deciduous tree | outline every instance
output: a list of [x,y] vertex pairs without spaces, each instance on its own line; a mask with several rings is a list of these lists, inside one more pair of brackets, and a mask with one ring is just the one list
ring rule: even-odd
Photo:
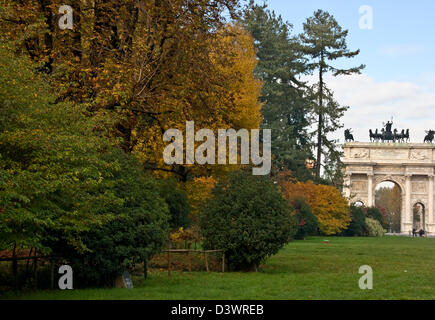
[[307,183],[301,182],[294,183],[288,182],[281,182],[281,186],[284,194],[291,201],[296,198],[304,198],[310,207],[312,211],[316,216],[318,220],[320,230],[323,234],[328,235],[337,234],[346,228],[349,224],[351,220],[349,206],[346,199],[341,194],[339,190],[334,187],[325,185],[315,184],[311,181],[305,182]]
[[[56,103],[56,95],[44,77],[34,72],[33,65],[27,57],[17,57],[9,45],[0,42],[0,249],[23,248],[32,248],[45,253],[54,253],[72,261],[76,258],[82,261],[81,270],[94,271],[89,276],[113,277],[120,269],[130,267],[147,259],[160,248],[166,236],[168,220],[166,203],[158,195],[155,183],[145,174],[136,158],[124,152],[106,137],[105,122],[110,120],[85,116],[86,108],[79,103],[62,102]],[[104,269],[103,259],[113,264],[110,270]]]
[[20,2],[8,2],[3,8],[0,26],[2,36],[14,41],[16,52],[24,52],[39,64],[38,70],[46,75],[59,94],[58,101],[72,101],[86,104],[90,117],[107,113],[114,122],[110,127],[110,136],[120,138],[120,145],[125,151],[138,153],[147,169],[174,173],[186,182],[193,168],[183,165],[166,166],[162,162],[162,133],[169,128],[184,128],[186,120],[193,120],[198,127],[215,128],[247,128],[258,127],[261,119],[258,98],[261,84],[253,76],[256,60],[251,37],[239,26],[226,24],[223,14],[225,10],[233,17],[237,12],[238,0],[226,0],[124,1],[92,1],[74,0],[69,3],[75,12],[73,30],[62,30],[58,27],[59,7],[63,2],[56,0],[32,0]]

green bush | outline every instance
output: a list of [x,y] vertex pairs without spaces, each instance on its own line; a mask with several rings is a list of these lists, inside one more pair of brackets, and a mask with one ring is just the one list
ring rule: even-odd
[[364,212],[362,208],[357,206],[352,205],[350,208],[351,212],[351,222],[348,228],[344,231],[344,235],[347,236],[362,236],[364,233],[366,229],[366,217]]
[[190,221],[189,217],[190,209],[187,196],[183,190],[179,189],[175,180],[173,179],[167,179],[165,180],[161,180],[159,184],[159,192],[160,196],[164,199],[168,206],[170,215],[169,224],[171,229],[177,229],[177,230],[181,227],[186,228],[190,226]]
[[87,232],[82,232],[80,236],[86,248],[81,251],[69,243],[66,237],[58,236],[63,240],[50,244],[55,253],[65,258],[74,270],[74,282],[76,287],[103,286],[112,286],[116,278],[125,270],[131,269],[137,264],[150,259],[161,247],[167,238],[168,228],[168,209],[164,200],[159,197],[156,182],[146,177],[135,158],[121,151],[117,151],[103,156],[115,169],[104,172],[102,178],[105,184],[91,191],[105,200],[101,202],[96,201],[89,205],[97,214],[105,217],[106,222],[99,226],[90,228]]
[[371,218],[366,218],[365,223],[366,221],[366,227],[368,236],[375,237],[382,237],[385,235],[385,231],[379,221]]
[[368,207],[366,210],[366,217],[372,218],[373,219],[379,221],[383,228],[388,228],[388,224],[381,212],[377,207]]
[[317,231],[318,225],[318,221],[316,216],[312,213],[311,209],[304,199],[300,198],[297,198],[293,201],[292,206],[295,211],[295,215],[296,221],[298,225],[297,231],[294,237],[296,239],[304,239],[308,235],[313,235]]
[[296,225],[295,220],[291,213],[291,208],[278,189],[267,177],[259,176],[253,176],[251,172],[237,171],[229,174],[229,176],[219,181],[212,191],[212,196],[200,212],[200,220],[201,232],[204,239],[203,246],[207,249],[224,249],[230,270],[256,270],[259,264],[271,255],[275,254],[289,241],[296,231]]

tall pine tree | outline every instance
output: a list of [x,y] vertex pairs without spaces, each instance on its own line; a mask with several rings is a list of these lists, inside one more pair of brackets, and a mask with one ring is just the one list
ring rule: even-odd
[[324,81],[324,77],[328,72],[332,72],[333,76],[343,75],[358,74],[366,66],[362,65],[347,69],[340,69],[332,66],[330,62],[340,58],[352,58],[359,54],[359,50],[353,51],[348,50],[346,42],[346,38],[348,34],[348,30],[343,30],[332,15],[322,10],[317,10],[313,16],[307,19],[303,26],[304,32],[299,36],[303,46],[303,51],[310,60],[308,67],[312,72],[318,72],[318,81],[312,88],[312,98],[315,106],[313,112],[316,116],[317,120],[317,128],[315,132],[317,137],[316,146],[317,152],[315,168],[316,170],[316,178],[320,177],[322,162],[322,155],[325,155],[325,176],[331,178],[335,178],[340,171],[340,153],[337,148],[336,141],[328,139],[328,133],[333,132],[342,127],[340,119],[344,114],[348,107],[339,105],[337,101],[334,100],[332,91],[328,89]]
[[312,177],[305,165],[305,160],[312,157],[308,128],[310,124],[309,104],[306,99],[305,94],[306,89],[305,84],[297,79],[307,70],[306,63],[297,37],[291,35],[292,26],[288,23],[283,22],[281,16],[276,16],[274,12],[268,10],[266,5],[256,5],[252,0],[244,10],[243,23],[245,27],[252,35],[255,41],[258,63],[255,72],[256,77],[263,81],[261,96],[263,104],[262,110],[263,118],[262,127],[272,129],[272,151],[277,170],[290,169],[296,178],[303,180]]

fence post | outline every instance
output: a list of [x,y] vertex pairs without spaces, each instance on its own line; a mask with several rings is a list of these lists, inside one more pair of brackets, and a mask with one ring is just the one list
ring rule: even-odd
[[34,276],[34,289],[37,289],[37,252],[38,252],[35,247],[35,253],[33,269],[35,270],[33,270]]
[[208,264],[207,253],[208,252],[204,251],[204,256],[206,268],[206,271],[209,272],[209,268]]
[[14,289],[16,293],[18,290],[18,263],[16,259],[16,244],[14,244],[14,246],[12,256],[13,260],[12,261],[12,269],[14,280]]
[[168,276],[170,276],[171,272],[171,267],[170,254],[170,250],[167,251],[168,268]]
[[52,291],[54,288],[54,260],[52,257],[50,260],[50,287]]
[[30,258],[32,255],[33,247],[31,247],[28,257],[29,259],[26,259],[26,264],[25,275],[23,283],[26,284],[28,278],[29,270],[29,265]]
[[190,269],[188,269],[190,273],[192,271],[191,266],[191,261],[190,248],[187,252],[188,256],[188,267]]
[[222,272],[224,272],[225,268],[225,254],[223,250],[222,255]]

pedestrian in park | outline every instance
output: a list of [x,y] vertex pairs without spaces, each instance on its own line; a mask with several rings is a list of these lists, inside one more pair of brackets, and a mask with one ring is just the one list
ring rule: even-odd
[[416,237],[417,235],[416,229],[414,228],[413,227],[412,232],[413,237]]

